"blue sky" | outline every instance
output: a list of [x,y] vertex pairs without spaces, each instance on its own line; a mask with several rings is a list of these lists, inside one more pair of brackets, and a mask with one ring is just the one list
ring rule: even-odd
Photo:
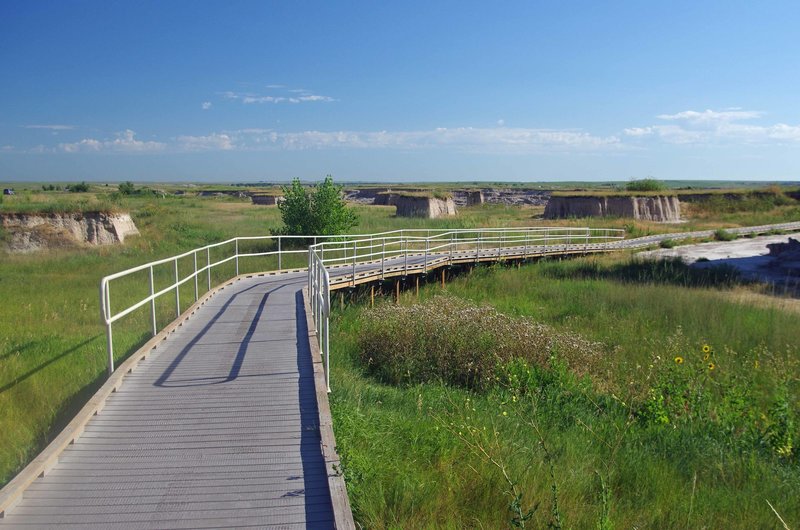
[[800,180],[800,2],[462,2],[159,1],[2,1],[0,11],[0,180],[141,180],[239,181],[313,179],[332,173],[337,180],[399,181],[466,180],[623,180],[648,176],[674,179]]

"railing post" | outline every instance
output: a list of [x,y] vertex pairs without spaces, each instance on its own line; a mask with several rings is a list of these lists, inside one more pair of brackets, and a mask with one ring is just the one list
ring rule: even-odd
[[406,257],[405,257],[403,265],[403,274],[408,275],[408,239],[404,238],[401,240],[403,243],[403,249],[405,252]]
[[176,318],[180,316],[180,297],[179,290],[180,286],[178,284],[179,280],[178,261],[176,257],[174,261],[175,283],[176,307]]
[[428,253],[429,253],[429,239],[427,238],[426,237],[425,244],[424,266],[424,273],[427,273]]
[[111,312],[110,305],[110,285],[106,282],[101,280],[100,298],[101,310],[106,327],[107,348],[108,360],[108,373],[109,377],[113,373],[114,369],[113,342],[112,333],[112,325],[109,321]]
[[282,270],[282,253],[281,246],[282,236],[278,236],[278,271]]
[[330,289],[326,281],[326,295],[327,311],[325,319],[325,356],[326,370],[325,368],[326,376],[326,383],[329,394],[331,390],[330,385],[330,336],[329,332],[330,326],[330,320],[329,316],[330,308]]
[[[313,295],[313,288],[311,279],[312,269],[312,260],[313,260],[312,256],[313,252],[309,246],[308,250],[307,263],[307,278],[308,292],[309,296]],[[312,298],[312,308],[313,306],[313,297]]]
[[[194,299],[196,303],[200,295],[199,294],[198,284],[197,271],[197,256],[196,251],[193,252],[194,270],[194,292],[195,296]],[[238,274],[238,265],[237,267],[237,276]]]
[[529,232],[530,231],[526,230],[525,235],[525,242],[524,247],[523,258],[526,258],[528,253],[529,237]]
[[353,264],[352,268],[353,280],[353,286],[355,286],[356,275],[357,247],[357,243],[355,240],[353,243]]
[[155,299],[153,298],[154,292],[154,276],[152,264],[149,268],[149,282],[151,301],[151,311],[152,329],[152,333],[154,337],[157,333],[156,308],[155,303]]
[[240,272],[239,265],[239,241],[237,237],[235,240],[235,270],[236,276],[239,276]]
[[211,270],[210,251],[210,247],[207,247],[207,288],[209,292],[211,289]]
[[457,238],[457,233],[451,233],[449,251],[449,265],[452,265],[453,259],[454,247],[454,243],[456,236]]
[[386,240],[385,236],[382,240],[381,262],[381,279],[383,280],[385,277],[385,254]]

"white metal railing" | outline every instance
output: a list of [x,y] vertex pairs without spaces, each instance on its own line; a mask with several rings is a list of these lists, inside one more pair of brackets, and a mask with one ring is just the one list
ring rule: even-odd
[[[397,230],[374,234],[362,234],[327,236],[322,235],[308,236],[264,236],[238,237],[212,244],[177,255],[148,263],[103,277],[100,283],[100,298],[101,318],[106,328],[108,367],[109,375],[114,371],[113,324],[124,317],[149,304],[150,308],[151,332],[154,337],[159,332],[156,311],[156,299],[174,292],[176,319],[181,313],[180,289],[184,284],[194,281],[194,302],[199,299],[201,292],[199,281],[202,276],[206,277],[206,287],[203,293],[212,289],[211,277],[213,269],[230,262],[235,263],[235,277],[240,274],[240,258],[271,256],[277,256],[277,268],[282,271],[285,255],[308,254],[308,248],[295,249],[287,247],[286,243],[301,241],[316,244],[320,241],[329,240],[347,241],[372,237],[399,237],[404,233],[428,232],[421,230]],[[111,285],[113,281],[129,277],[143,271],[148,271],[149,294],[129,306],[114,313],[112,309]],[[241,252],[240,242],[264,241],[273,243],[275,250],[255,252]],[[155,288],[155,270],[159,269],[160,276],[164,276],[164,267],[172,266],[170,284],[160,289]],[[191,271],[182,276],[179,270],[179,261],[191,258]],[[215,248],[225,253],[224,257],[212,262],[212,252]]]
[[[181,315],[180,287],[189,282],[194,281],[194,301],[198,300],[201,294],[199,283],[201,277],[206,276],[206,287],[202,294],[212,289],[212,270],[231,261],[235,264],[235,277],[240,274],[240,258],[271,256],[277,256],[277,268],[282,271],[285,255],[308,254],[308,248],[297,249],[287,248],[285,243],[295,241],[307,241],[315,244],[319,241],[327,239],[349,237],[365,237],[361,235],[353,236],[266,236],[238,237],[219,242],[103,277],[100,283],[100,300],[101,316],[106,328],[108,364],[108,374],[114,372],[113,324],[120,319],[149,304],[150,308],[151,332],[154,337],[158,332],[156,309],[156,299],[174,292],[176,318]],[[148,271],[149,294],[131,305],[114,313],[111,304],[111,287],[113,281],[128,277],[143,271]],[[275,250],[255,252],[240,252],[240,242],[260,241],[269,242],[276,246]],[[162,267],[172,265],[171,284],[156,291],[154,270],[160,268],[161,276],[165,275]],[[183,275],[179,274],[179,261],[190,258],[192,263],[191,271]],[[212,262],[212,253],[215,248],[221,250],[227,255]]]
[[420,229],[396,231],[317,243],[310,247],[308,255],[308,276],[309,294],[318,343],[324,359],[326,383],[330,392],[330,300],[331,272],[335,271],[336,283],[356,285],[360,268],[366,279],[385,278],[388,269],[393,275],[426,272],[431,264],[441,266],[496,258],[540,256],[555,253],[586,252],[610,249],[609,245],[623,239],[625,231],[620,229],[551,227],[507,228],[433,230]]

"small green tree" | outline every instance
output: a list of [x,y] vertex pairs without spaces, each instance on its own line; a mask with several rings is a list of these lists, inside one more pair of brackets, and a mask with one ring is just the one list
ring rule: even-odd
[[135,185],[131,181],[127,181],[119,184],[118,189],[119,192],[124,195],[131,195],[135,193]]
[[75,193],[80,192],[88,192],[89,190],[89,185],[84,181],[80,182],[82,183],[69,185],[68,190]]
[[358,223],[358,216],[352,208],[348,207],[342,196],[343,186],[335,185],[332,178],[329,174],[323,181],[310,190],[302,186],[299,179],[294,179],[291,185],[282,187],[284,197],[278,206],[281,213],[284,226],[278,229],[272,232],[283,235],[336,235],[344,233]]
[[667,187],[664,183],[651,177],[638,180],[632,180],[626,184],[626,191],[645,192],[651,192],[664,191]]

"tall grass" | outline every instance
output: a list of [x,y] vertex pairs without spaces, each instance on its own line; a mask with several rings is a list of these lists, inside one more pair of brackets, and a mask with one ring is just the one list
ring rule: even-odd
[[[794,315],[774,308],[753,307],[725,299],[732,283],[712,277],[689,277],[676,266],[658,270],[621,256],[544,262],[517,270],[494,267],[480,269],[447,285],[445,302],[437,285],[422,289],[419,307],[411,294],[401,297],[401,307],[373,310],[352,305],[334,316],[332,402],[336,435],[357,520],[368,527],[508,527],[517,514],[531,512],[530,527],[554,526],[559,520],[565,527],[742,528],[778,527],[779,522],[765,501],[769,500],[790,524],[800,519],[800,478],[798,413],[799,345]],[[487,303],[504,315],[504,325],[542,325],[554,336],[568,335],[587,344],[600,342],[600,355],[574,356],[564,363],[555,355],[544,358],[522,349],[511,363],[496,357],[497,340],[482,340],[481,325],[497,328],[494,310],[480,307]],[[464,384],[481,358],[496,377],[493,385]],[[422,379],[409,374],[410,364],[424,364]],[[478,303],[452,302],[452,296]],[[504,475],[516,486],[514,496]],[[582,368],[592,377],[580,377]]]

